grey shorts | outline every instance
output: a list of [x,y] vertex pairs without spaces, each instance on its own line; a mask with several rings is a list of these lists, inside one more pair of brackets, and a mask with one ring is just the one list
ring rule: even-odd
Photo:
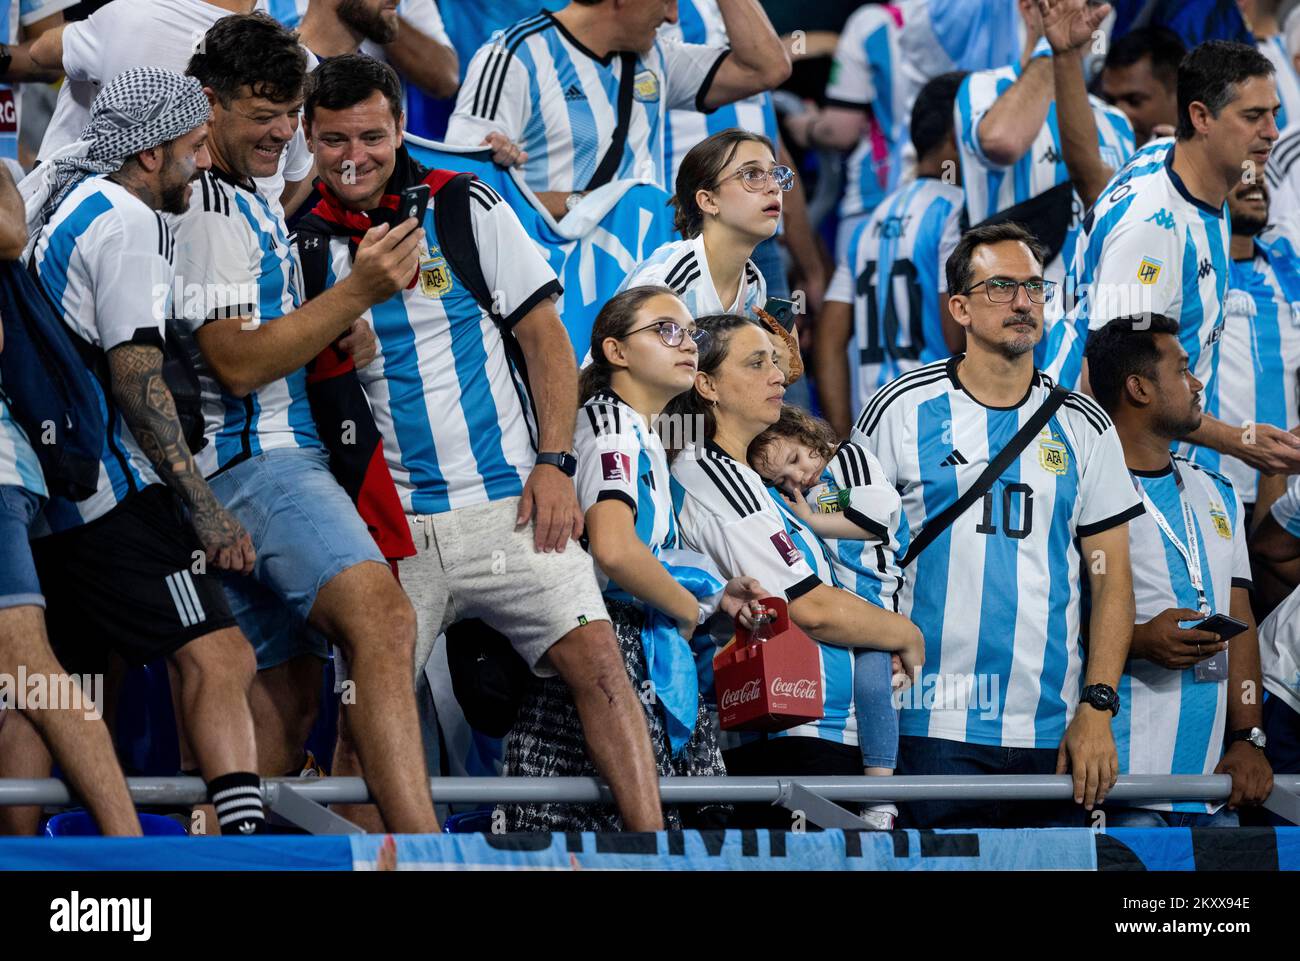
[[408,517],[418,554],[399,563],[399,578],[417,613],[418,631],[415,656],[416,676],[422,671],[439,635],[454,622],[477,617],[508,639],[537,676],[552,676],[556,672],[544,660],[549,648],[571,631],[592,621],[609,620],[590,555],[572,540],[563,552],[538,553],[534,548],[534,524],[515,530],[518,496],[435,514]]

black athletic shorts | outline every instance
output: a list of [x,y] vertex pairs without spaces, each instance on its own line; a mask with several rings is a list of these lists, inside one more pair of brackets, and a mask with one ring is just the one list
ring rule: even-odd
[[176,651],[192,640],[235,624],[218,573],[195,573],[196,558],[202,558],[202,548],[178,496],[169,488],[155,483],[131,495],[106,514],[82,526],[34,540],[31,548],[46,601],[46,622],[53,648],[66,670],[73,672],[102,672],[110,649],[132,664],[143,664]]

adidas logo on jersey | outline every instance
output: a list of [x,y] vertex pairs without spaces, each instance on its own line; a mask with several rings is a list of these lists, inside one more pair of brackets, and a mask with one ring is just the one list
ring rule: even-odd
[[583,90],[575,83],[567,88],[564,93],[564,98],[568,101],[585,101],[587,98]]
[[1145,222],[1155,223],[1158,226],[1166,229],[1173,230],[1175,225],[1174,218],[1170,212],[1162,208],[1147,218]]
[[958,450],[954,449],[939,465],[943,467],[952,467],[969,464],[968,462]]

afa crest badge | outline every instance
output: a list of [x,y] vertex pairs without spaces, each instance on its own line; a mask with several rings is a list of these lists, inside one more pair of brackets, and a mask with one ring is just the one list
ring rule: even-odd
[[421,293],[427,297],[438,298],[451,291],[453,284],[451,273],[445,259],[438,257],[421,261],[419,275]]
[[1225,508],[1220,504],[1211,502],[1209,510],[1211,518],[1216,532],[1219,536],[1225,539],[1231,539],[1232,535],[1232,531]]
[[1038,456],[1040,465],[1045,471],[1059,476],[1065,474],[1068,468],[1068,455],[1066,447],[1062,442],[1049,438],[1040,439]]

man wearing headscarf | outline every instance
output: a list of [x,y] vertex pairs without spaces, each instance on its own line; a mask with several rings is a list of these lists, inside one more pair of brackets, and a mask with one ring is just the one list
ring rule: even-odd
[[109,648],[134,665],[167,656],[181,678],[181,714],[223,833],[254,834],[264,825],[248,691],[254,672],[253,651],[232,616],[221,582],[208,566],[241,573],[251,572],[255,556],[248,534],[214,496],[196,465],[164,375],[165,322],[173,295],[186,281],[174,275],[174,239],[161,213],[185,210],[193,180],[211,165],[207,144],[210,107],[197,80],[157,68],[136,68],[120,74],[98,94],[81,140],[23,181],[35,242],[31,257],[37,276],[92,372],[105,418],[106,440],[97,491],[84,501],[52,497],[34,527],[33,555],[46,599],[49,631],[59,658],[73,671],[101,672]]

